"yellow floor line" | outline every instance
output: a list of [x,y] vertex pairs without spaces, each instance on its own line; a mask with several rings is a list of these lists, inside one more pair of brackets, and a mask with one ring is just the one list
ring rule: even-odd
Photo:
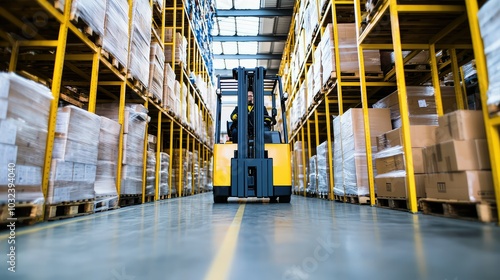
[[237,243],[238,236],[242,220],[245,207],[245,204],[241,204],[232,222],[221,246],[214,260],[211,265],[210,269],[205,279],[208,280],[222,280],[227,279],[231,266]]
[[[70,220],[62,222],[47,222],[46,221],[47,225],[29,229],[21,229],[16,231],[16,237],[22,235],[28,234],[40,231],[47,229],[56,227],[73,223],[88,220],[97,218],[121,213],[126,212],[132,210],[132,208],[129,209],[117,211],[111,211],[105,214],[104,212],[100,215],[94,215],[96,214],[89,215],[86,217],[78,218],[74,218]],[[3,240],[8,238],[10,234],[10,231],[9,233],[0,235],[0,240]]]

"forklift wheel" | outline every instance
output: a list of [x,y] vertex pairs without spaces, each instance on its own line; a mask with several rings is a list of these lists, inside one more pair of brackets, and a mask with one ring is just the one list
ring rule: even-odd
[[289,195],[287,196],[280,196],[279,198],[279,202],[282,203],[290,203],[291,200],[291,196]]
[[277,203],[278,201],[277,202],[278,197],[274,196],[269,197],[270,199],[270,203]]
[[214,194],[214,203],[227,203],[228,197],[226,196],[215,196]]

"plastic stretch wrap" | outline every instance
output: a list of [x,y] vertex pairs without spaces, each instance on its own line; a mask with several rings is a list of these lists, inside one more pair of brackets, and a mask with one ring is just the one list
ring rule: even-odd
[[[182,151],[182,157],[180,160],[179,158],[181,155],[179,149],[175,149],[173,154],[172,165],[173,163],[172,170],[172,189],[178,190],[183,188],[183,192],[191,191],[190,186],[190,175],[191,169],[192,157],[191,155],[192,153],[184,149]],[[182,175],[180,168],[182,164]],[[180,185],[179,183],[179,179],[181,179]],[[178,177],[181,176],[181,178]]]
[[135,0],[133,3],[132,24],[132,28],[129,58],[129,68],[131,75],[139,80],[145,87],[149,87],[148,81],[149,75],[149,60],[151,38],[152,12],[150,2],[146,0]]
[[333,146],[334,150],[333,154],[334,164],[334,195],[344,195],[345,193],[344,185],[343,162],[343,155],[341,133],[341,116],[337,117],[334,117],[333,120],[334,141]]
[[169,173],[170,157],[167,153],[161,152],[160,155],[160,187],[159,185],[160,191],[160,195],[168,195],[169,193]]
[[[410,125],[437,125],[437,108],[434,93],[434,88],[425,86],[407,86],[407,99],[410,121]],[[373,105],[373,108],[389,108],[391,111],[391,119],[393,122],[393,127],[397,128],[401,126],[398,92],[397,89],[395,92],[380,100]],[[443,109],[445,113],[451,112],[456,110],[456,97],[454,87],[441,87],[441,94],[443,102]]]
[[159,9],[163,9],[163,2],[165,1],[161,0],[156,0],[152,1],[157,5],[158,5]]
[[163,99],[164,73],[166,71],[164,70],[165,64],[165,59],[163,50],[157,42],[153,42],[151,45],[150,59],[149,82],[149,91],[151,95],[161,103]]
[[314,78],[313,95],[314,95],[320,92],[323,84],[323,76],[322,57],[321,50],[320,48],[316,48],[314,52],[314,61],[313,66]]
[[[44,163],[50,105],[53,98],[50,90],[44,86],[11,73],[0,73],[0,164],[6,168],[4,172],[0,172],[0,203],[6,203],[8,198],[8,187],[9,179],[7,169],[9,165],[15,164],[15,172],[16,202],[26,201],[43,204],[44,200],[41,189],[42,175],[42,168]],[[37,104],[37,106],[29,106],[25,104]]]
[[124,165],[122,171],[121,194],[142,194],[142,184],[143,168],[142,166]]
[[74,106],[66,106],[58,110],[53,151],[53,158],[69,161],[96,165],[98,156],[100,127],[100,117],[94,114]]
[[100,131],[99,135],[98,156],[98,160],[110,161],[115,162],[117,161],[121,125],[117,122],[105,117],[100,117]]
[[[71,5],[71,16],[77,18],[82,19],[91,27],[93,31],[102,36],[104,33],[104,21],[106,13],[106,5],[108,0],[73,0]],[[65,0],[59,0],[60,4],[60,10],[64,11]]]
[[496,0],[489,0],[480,10],[478,15],[484,46],[487,64],[488,72],[489,88],[487,94],[488,96],[487,105],[493,105],[490,111],[493,112],[498,111],[500,103],[500,65],[500,40],[497,35],[497,31],[500,27],[500,21],[498,17],[500,14],[500,1]]
[[156,153],[151,151],[147,151],[147,159],[146,180],[146,194],[149,195],[153,195],[155,194],[156,174]]
[[318,182],[317,177],[318,179],[317,164],[317,158],[318,157],[314,156],[309,159],[308,178],[307,193],[314,194],[318,193]]
[[[166,45],[165,50],[165,61],[170,63],[174,62],[177,64],[181,63],[186,66],[187,50],[187,39],[180,33],[176,33],[176,41],[174,45]],[[172,42],[174,38],[170,37],[170,42]],[[173,59],[173,54],[175,51],[175,59]],[[166,42],[168,42],[167,36],[165,36],[166,38]]]
[[211,158],[209,163],[208,165],[207,180],[206,178],[207,184],[207,190],[211,191],[212,189],[213,191],[213,158]]
[[306,110],[311,106],[314,100],[314,94],[315,96],[314,87],[315,84],[314,77],[315,74],[312,66],[308,69],[307,78],[307,84],[306,88],[307,98]]
[[104,29],[103,48],[108,51],[117,59],[119,63],[125,67],[128,67],[127,63],[128,49],[128,44],[124,44],[123,42],[129,42],[128,25],[129,27],[129,5],[127,0],[107,0],[106,17]]
[[464,76],[464,79],[467,79],[476,74],[477,74],[476,65],[475,60],[473,60],[463,65],[462,68]]
[[87,164],[62,160],[53,158],[51,168],[49,182],[48,199],[48,203],[52,204],[69,201],[88,199],[93,199],[95,196],[94,185],[96,178],[97,166],[92,164]]
[[304,172],[304,164],[302,156],[302,141],[298,141],[294,143],[293,157],[294,175],[295,173],[294,182],[294,190],[298,192],[303,192],[305,187],[304,184],[304,179],[306,175]]
[[176,94],[175,89],[176,76],[174,72],[169,63],[165,63],[164,68],[164,75],[163,96],[163,107],[167,109],[169,109],[173,111],[174,106],[175,94]]
[[94,185],[95,197],[105,196],[117,196],[116,183],[116,171],[117,167],[116,162],[107,161],[99,160],[97,164],[97,170],[96,179]]
[[317,175],[318,189],[318,193],[322,195],[329,194],[330,190],[329,173],[330,175],[328,160],[328,147],[326,141],[318,146],[316,150],[317,152]]

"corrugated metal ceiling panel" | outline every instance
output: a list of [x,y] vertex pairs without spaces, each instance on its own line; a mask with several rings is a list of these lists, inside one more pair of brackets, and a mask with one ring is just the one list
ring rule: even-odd
[[234,8],[237,9],[259,9],[260,7],[260,1],[239,0],[238,0],[234,0]]
[[274,30],[275,20],[275,18],[260,18],[260,33],[258,34],[265,35],[269,35],[273,34]]
[[258,34],[259,28],[259,18],[257,17],[243,17],[239,18],[236,18],[236,31],[237,35],[247,35],[254,36]]
[[227,18],[218,18],[218,24],[220,31],[220,35],[228,35],[230,36],[235,35],[236,31],[235,21],[235,17],[229,17]]
[[271,47],[272,43],[270,42],[261,42],[259,43],[258,52],[261,53],[270,53],[271,51]]
[[[280,8],[293,8],[295,3],[295,0],[281,0],[281,4]],[[216,0],[218,1],[220,0]]]
[[290,27],[291,21],[291,17],[279,17],[278,20],[276,31],[277,34],[288,34]]
[[261,7],[269,8],[273,8],[277,7],[277,2],[279,1],[275,0],[262,0],[263,3],[262,3]]
[[273,45],[273,54],[283,53],[284,48],[285,44],[285,42],[274,42]]

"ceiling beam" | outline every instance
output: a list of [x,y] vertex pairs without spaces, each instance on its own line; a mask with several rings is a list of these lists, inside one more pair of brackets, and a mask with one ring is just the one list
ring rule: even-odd
[[282,41],[286,41],[287,37],[288,36],[282,36],[264,35],[260,35],[258,36],[214,36],[212,37],[214,42],[269,42]]
[[216,54],[215,56],[214,54],[214,59],[274,59],[281,60],[282,56],[282,54]]
[[293,9],[289,9],[267,8],[261,9],[221,9],[217,10],[216,15],[218,17],[271,17],[292,16],[293,13]]

